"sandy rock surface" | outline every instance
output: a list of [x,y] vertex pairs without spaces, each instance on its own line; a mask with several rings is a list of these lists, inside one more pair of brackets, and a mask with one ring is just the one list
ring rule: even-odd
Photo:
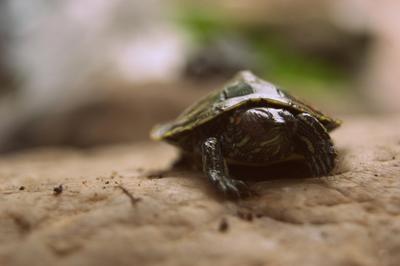
[[340,153],[338,166],[332,176],[320,178],[270,178],[265,181],[250,183],[258,195],[236,203],[227,201],[216,194],[201,173],[182,169],[167,170],[178,154],[171,146],[149,142],[87,150],[57,149],[42,149],[0,157],[0,265],[255,265],[400,265],[400,117],[378,118],[357,117],[345,119],[345,125],[332,134]]

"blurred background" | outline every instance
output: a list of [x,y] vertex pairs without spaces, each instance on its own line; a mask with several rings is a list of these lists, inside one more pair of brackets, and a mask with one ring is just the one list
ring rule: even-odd
[[148,1],[68,0],[53,1],[39,0],[2,0],[0,4],[0,152],[7,152],[41,146],[65,146],[84,147],[147,140],[149,130],[154,124],[171,119],[193,101],[219,87],[239,70],[250,69],[260,76],[311,102],[325,111],[339,117],[364,114],[371,115],[396,113],[400,111],[400,93],[398,78],[400,74],[400,2],[393,0],[374,1],[370,0],[292,0],[235,0],[207,1],[152,0]]

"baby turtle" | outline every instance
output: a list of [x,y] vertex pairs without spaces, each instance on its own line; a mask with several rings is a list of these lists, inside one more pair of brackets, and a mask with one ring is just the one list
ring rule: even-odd
[[257,77],[249,71],[241,71],[220,90],[214,91],[187,109],[173,121],[156,127],[151,131],[151,137],[156,140],[164,140],[181,148],[184,154],[189,155],[202,164],[203,171],[218,190],[231,197],[240,197],[249,191],[246,184],[242,180],[232,179],[229,174],[227,164],[236,164],[252,166],[263,166],[274,163],[290,160],[303,159],[313,176],[320,176],[328,174],[333,168],[335,163],[336,152],[328,132],[340,126],[340,121],[333,119],[290,95],[274,85]]

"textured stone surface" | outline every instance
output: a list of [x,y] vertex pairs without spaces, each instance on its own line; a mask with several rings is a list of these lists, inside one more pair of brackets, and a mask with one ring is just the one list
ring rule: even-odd
[[[16,154],[0,158],[0,265],[292,265],[400,265],[400,117],[345,118],[345,125],[332,134],[340,152],[339,162],[333,176],[318,178],[274,178],[251,184],[258,196],[235,203],[224,200],[216,194],[199,172],[177,169],[162,173],[157,170],[167,169],[178,153],[172,148],[159,143],[140,143],[89,150],[45,149]],[[55,195],[52,188],[63,184],[63,193]]]

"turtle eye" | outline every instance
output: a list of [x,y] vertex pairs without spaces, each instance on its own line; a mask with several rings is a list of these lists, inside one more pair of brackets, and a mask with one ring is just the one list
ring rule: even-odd
[[223,92],[225,99],[233,98],[242,96],[247,95],[253,93],[253,89],[249,84],[242,82],[240,82],[236,84],[228,87],[223,90]]

